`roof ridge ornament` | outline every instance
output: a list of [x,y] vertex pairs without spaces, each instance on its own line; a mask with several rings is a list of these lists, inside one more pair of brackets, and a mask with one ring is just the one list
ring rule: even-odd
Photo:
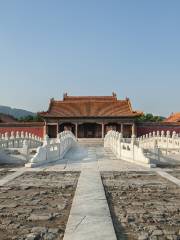
[[112,95],[113,97],[117,97],[117,95],[113,90]]
[[63,100],[68,96],[67,92],[64,92],[63,95]]

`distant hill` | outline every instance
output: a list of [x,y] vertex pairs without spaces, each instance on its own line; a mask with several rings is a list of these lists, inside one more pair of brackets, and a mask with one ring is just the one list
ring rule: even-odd
[[1,106],[0,104],[0,113],[1,113],[12,116],[18,119],[22,117],[25,117],[30,115],[31,116],[36,116],[36,113],[31,112],[26,110],[13,108],[6,106]]
[[12,123],[17,122],[17,119],[12,116],[2,113],[0,113],[0,123]]

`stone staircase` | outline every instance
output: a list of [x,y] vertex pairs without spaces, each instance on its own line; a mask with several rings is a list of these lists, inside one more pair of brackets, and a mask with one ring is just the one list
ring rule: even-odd
[[95,146],[93,147],[99,146],[103,146],[104,142],[104,139],[100,138],[78,138],[78,142],[80,145],[87,146]]

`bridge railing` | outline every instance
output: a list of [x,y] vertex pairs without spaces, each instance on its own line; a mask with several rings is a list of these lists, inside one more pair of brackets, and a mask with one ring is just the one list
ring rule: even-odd
[[28,146],[28,148],[36,148],[41,145],[42,145],[43,140],[39,137],[33,134],[26,132],[18,132],[20,131],[14,132],[12,131],[10,135],[7,131],[5,134],[1,134],[0,137],[0,149],[7,149],[22,148],[24,147],[24,143],[26,143]]
[[180,136],[174,132],[173,131],[172,136],[168,130],[166,133],[163,131],[160,132],[159,131],[155,132],[144,135],[138,139],[139,145],[141,147],[144,149],[154,149],[158,148],[166,152],[166,154],[173,152],[176,153],[180,153]]
[[48,138],[50,137],[46,136],[42,146],[37,149],[37,153],[34,156],[30,161],[30,162],[25,165],[27,167],[34,167],[51,162],[56,161],[63,158],[66,153],[73,147],[76,142],[77,141],[75,137],[72,133],[71,131],[65,131],[57,135],[59,136],[55,139],[50,139]]
[[134,162],[134,163],[150,167],[154,167],[155,165],[151,163],[150,159],[149,158],[145,156],[143,148],[139,147],[136,137],[133,135],[130,141],[129,140],[127,141],[124,139],[123,138],[121,133],[111,130],[106,135],[104,141],[104,147],[109,147],[119,160],[120,159],[125,160],[130,162]]

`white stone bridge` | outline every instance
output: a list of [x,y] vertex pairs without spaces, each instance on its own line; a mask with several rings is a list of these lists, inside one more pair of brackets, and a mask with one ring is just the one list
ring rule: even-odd
[[101,144],[106,148],[110,149],[117,158],[123,160],[133,163],[148,167],[156,167],[156,165],[162,162],[171,163],[174,161],[179,160],[180,150],[180,136],[174,132],[171,137],[170,132],[165,133],[163,132],[153,132],[139,138],[137,138],[133,135],[131,139],[123,138],[121,133],[112,130],[107,133],[104,139],[79,139],[77,140],[71,131],[65,131],[59,134],[56,139],[49,139],[47,135],[44,140],[32,134],[26,132],[16,133],[12,132],[10,136],[6,133],[0,136],[0,160],[7,162],[16,162],[20,157],[20,159],[24,158],[27,167],[35,167],[62,159],[68,151],[79,143],[91,147]]
[[36,151],[37,147],[41,146],[43,142],[43,140],[39,137],[27,132],[23,132],[16,131],[18,132],[11,132],[11,134],[7,133],[0,135],[0,163],[24,163],[29,160],[29,157],[31,157],[31,152]]

